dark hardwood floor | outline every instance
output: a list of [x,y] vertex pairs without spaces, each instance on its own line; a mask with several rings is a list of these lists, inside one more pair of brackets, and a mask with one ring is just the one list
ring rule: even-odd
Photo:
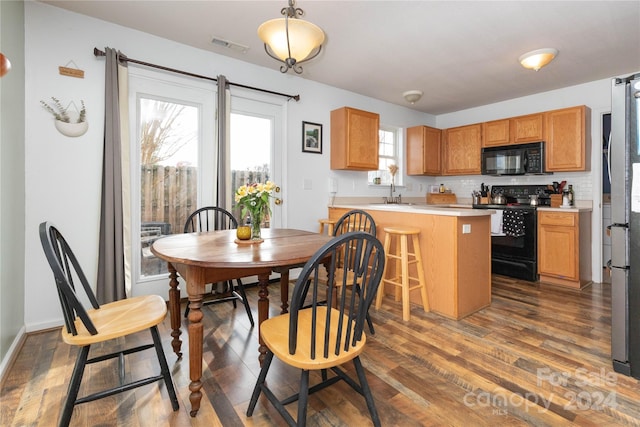
[[[581,291],[528,283],[494,275],[492,306],[460,321],[453,321],[412,306],[410,323],[401,321],[401,305],[386,298],[380,311],[370,309],[377,333],[369,337],[362,358],[383,426],[556,426],[569,425],[592,426],[640,425],[640,387],[637,380],[613,373],[610,360],[610,285],[595,284]],[[204,363],[202,408],[196,418],[189,417],[188,362],[186,333],[183,328],[183,359],[179,361],[171,350],[168,319],[162,326],[165,348],[181,404],[180,411],[173,413],[164,387],[154,384],[126,393],[75,407],[71,426],[201,426],[272,426],[285,424],[274,409],[262,397],[252,418],[246,418],[245,411],[258,372],[257,327],[252,330],[241,306],[233,311],[231,303],[205,307]],[[75,351],[61,341],[58,330],[28,335],[1,388],[0,426],[50,426],[56,424],[75,358]],[[311,396],[309,403],[308,426],[362,426],[371,424],[364,400],[345,384],[340,383]],[[105,363],[87,369],[81,395],[118,380],[115,365]],[[298,372],[275,361],[267,381],[280,384],[282,395],[288,395],[297,387]],[[128,375],[138,376],[158,369],[152,351],[128,361]],[[278,315],[279,287],[270,286],[271,314]],[[257,288],[247,290],[257,319]],[[146,333],[133,341],[150,340]],[[109,350],[99,347],[94,354]]]

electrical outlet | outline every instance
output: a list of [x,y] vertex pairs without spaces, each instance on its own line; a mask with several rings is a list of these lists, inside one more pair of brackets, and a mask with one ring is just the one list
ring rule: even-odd
[[467,234],[471,233],[471,224],[463,224],[462,227],[462,232],[463,234]]
[[306,190],[311,190],[312,188],[312,180],[310,179],[304,179],[303,182],[303,189]]

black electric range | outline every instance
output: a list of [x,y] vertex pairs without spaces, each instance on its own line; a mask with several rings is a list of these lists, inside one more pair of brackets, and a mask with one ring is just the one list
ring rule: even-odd
[[[537,264],[537,216],[536,212],[537,206],[550,206],[550,198],[546,191],[546,185],[512,185],[508,186],[493,186],[491,190],[492,198],[499,194],[506,196],[506,204],[492,204],[472,205],[478,209],[495,209],[497,217],[492,218],[492,234],[491,238],[492,254],[492,272],[499,274],[531,281],[538,281]],[[522,227],[517,234],[506,234],[501,231],[493,231],[497,227],[501,229],[500,222],[506,210],[516,211],[516,216],[520,219]],[[538,205],[530,205],[531,195],[538,195]]]

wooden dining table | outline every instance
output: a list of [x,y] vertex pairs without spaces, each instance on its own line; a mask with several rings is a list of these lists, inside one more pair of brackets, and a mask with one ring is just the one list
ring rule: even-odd
[[[251,243],[236,240],[236,230],[226,230],[173,235],[155,240],[150,251],[159,258],[168,262],[169,275],[169,307],[171,326],[172,348],[179,358],[182,356],[180,335],[181,317],[178,273],[185,281],[189,303],[188,329],[191,417],[195,416],[199,410],[202,394],[203,327],[202,322],[203,314],[201,310],[206,285],[212,283],[250,276],[257,276],[259,288],[258,313],[258,328],[268,317],[269,310],[268,287],[270,273],[275,272],[281,273],[281,312],[286,313],[288,309],[288,293],[289,269],[303,266],[321,246],[331,240],[330,236],[297,229],[262,229],[262,243]],[[267,349],[259,335],[259,360],[261,364],[266,354]]]

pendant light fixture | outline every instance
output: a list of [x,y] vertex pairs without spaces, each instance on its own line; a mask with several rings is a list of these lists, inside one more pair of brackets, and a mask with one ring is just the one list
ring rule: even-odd
[[324,31],[314,24],[298,18],[304,15],[304,10],[295,7],[295,0],[288,0],[288,7],[282,8],[281,13],[285,17],[267,21],[260,25],[257,31],[260,38],[264,43],[266,53],[271,57],[284,63],[280,68],[281,73],[286,73],[289,69],[293,69],[299,75],[303,70],[300,64],[314,58],[320,53],[325,37]]
[[531,69],[537,71],[541,68],[549,64],[555,57],[558,53],[558,50],[554,48],[544,48],[525,53],[519,57],[519,61],[524,68]]

